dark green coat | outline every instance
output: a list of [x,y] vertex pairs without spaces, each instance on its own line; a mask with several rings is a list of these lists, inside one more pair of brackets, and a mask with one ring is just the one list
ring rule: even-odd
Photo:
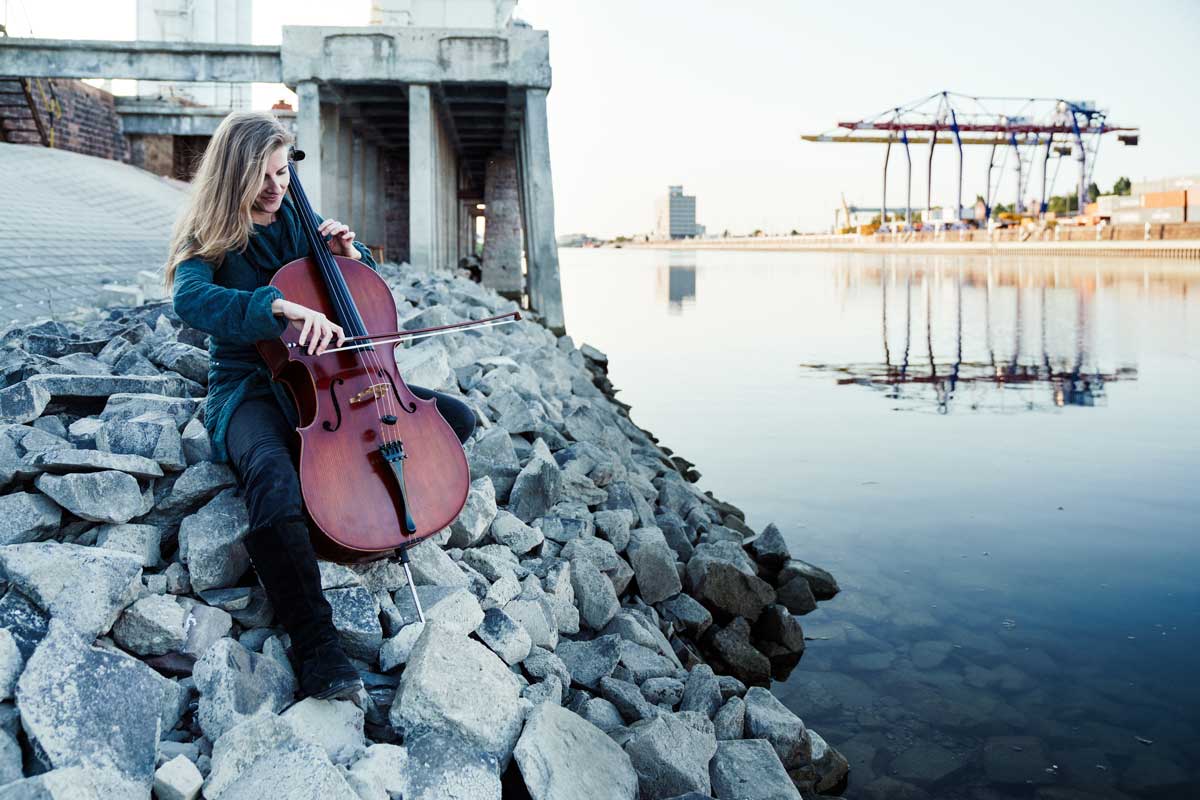
[[[210,369],[204,422],[212,441],[214,460],[228,461],[225,436],[231,416],[239,404],[248,399],[274,395],[293,426],[298,423],[294,408],[283,387],[271,380],[266,366],[253,345],[258,340],[276,338],[284,331],[288,321],[271,313],[271,302],[284,296],[279,290],[268,285],[275,271],[286,263],[311,254],[290,199],[286,198],[274,223],[255,226],[245,251],[227,253],[219,267],[197,257],[179,264],[174,278],[173,300],[176,313],[187,324],[209,334]],[[366,247],[355,242],[364,264],[378,269]]]

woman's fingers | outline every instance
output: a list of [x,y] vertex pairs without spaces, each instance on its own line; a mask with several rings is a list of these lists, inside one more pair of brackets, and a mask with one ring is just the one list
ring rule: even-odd
[[301,347],[304,347],[305,343],[313,324],[313,319],[312,315],[307,315],[306,314],[301,332],[298,338],[298,342]]

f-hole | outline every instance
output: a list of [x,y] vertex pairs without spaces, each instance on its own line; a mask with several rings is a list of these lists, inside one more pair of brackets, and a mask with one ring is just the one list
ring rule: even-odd
[[329,432],[334,432],[339,429],[342,422],[342,417],[336,391],[336,387],[344,383],[343,378],[335,378],[331,381],[330,388],[330,394],[336,414],[336,423],[332,427],[327,419],[322,425],[323,429]]

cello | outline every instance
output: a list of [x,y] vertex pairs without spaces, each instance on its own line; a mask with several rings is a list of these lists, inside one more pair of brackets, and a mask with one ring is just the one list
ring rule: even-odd
[[408,549],[448,526],[462,510],[469,492],[470,472],[461,443],[432,400],[421,400],[407,387],[397,369],[393,342],[520,320],[520,311],[481,320],[412,331],[396,331],[397,308],[389,287],[377,272],[356,260],[331,254],[317,228],[318,221],[300,182],[295,165],[305,154],[293,149],[288,160],[291,196],[312,254],[281,266],[269,281],[289,300],[319,311],[340,324],[347,337],[341,346],[311,355],[298,344],[299,330],[289,324],[279,338],[255,343],[274,380],[285,386],[298,414],[299,455],[297,469],[315,551],[321,559],[342,563],[359,563],[387,557],[398,551],[420,619],[425,621],[409,569]]

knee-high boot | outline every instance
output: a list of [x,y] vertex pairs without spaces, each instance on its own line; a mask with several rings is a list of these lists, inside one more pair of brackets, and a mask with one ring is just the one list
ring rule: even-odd
[[292,517],[249,532],[244,543],[277,617],[291,638],[294,659],[297,664],[301,693],[323,699],[349,695],[363,686],[359,674],[342,650],[338,633],[332,622],[332,610],[321,589],[320,573],[306,522],[303,518]]

